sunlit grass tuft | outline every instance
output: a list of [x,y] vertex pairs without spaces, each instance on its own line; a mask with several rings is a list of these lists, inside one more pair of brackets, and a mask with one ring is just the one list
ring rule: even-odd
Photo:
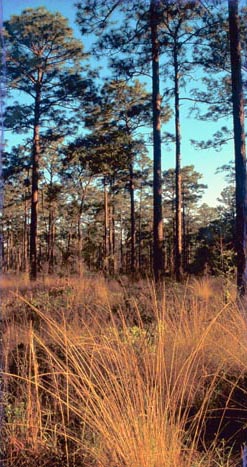
[[[224,450],[219,440],[226,410],[232,403],[232,396],[246,374],[246,323],[234,302],[226,302],[219,296],[218,303],[210,292],[212,284],[193,282],[192,287],[186,287],[177,297],[168,289],[158,299],[153,285],[145,283],[138,286],[138,295],[134,297],[113,282],[109,286],[103,278],[91,279],[59,281],[64,307],[53,312],[51,308],[51,296],[55,301],[58,295],[44,295],[48,305],[38,306],[20,294],[14,296],[16,305],[31,310],[31,319],[20,323],[6,321],[6,332],[4,337],[6,394],[11,389],[12,395],[6,396],[7,422],[4,429],[9,446],[6,452],[11,460],[21,446],[27,457],[29,452],[58,456],[63,452],[65,465],[91,464],[103,467],[195,467],[234,466],[232,452],[227,444]],[[207,439],[206,421],[217,411],[221,414],[214,439]],[[87,294],[90,288],[93,293],[90,298]],[[49,283],[48,290],[52,291],[53,286]],[[73,306],[76,310],[73,317]]]

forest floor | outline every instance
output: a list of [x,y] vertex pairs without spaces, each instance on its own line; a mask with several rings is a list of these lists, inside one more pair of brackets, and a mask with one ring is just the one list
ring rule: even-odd
[[247,438],[247,323],[243,311],[236,304],[235,287],[225,279],[207,277],[190,279],[181,286],[169,280],[157,293],[151,281],[144,280],[132,281],[125,277],[118,279],[105,279],[102,275],[84,275],[80,277],[61,278],[45,277],[31,285],[26,277],[4,276],[1,280],[1,302],[2,362],[3,371],[2,388],[1,455],[3,467],[89,467],[238,467],[242,465],[241,449]]

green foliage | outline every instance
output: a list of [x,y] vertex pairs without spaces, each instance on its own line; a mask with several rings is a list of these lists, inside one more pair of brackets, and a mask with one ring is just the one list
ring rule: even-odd
[[89,79],[83,79],[81,75],[82,70],[81,61],[84,57],[82,45],[80,41],[73,38],[73,30],[69,28],[67,20],[59,13],[53,14],[44,8],[30,9],[23,10],[22,15],[13,15],[9,21],[5,21],[5,41],[7,53],[7,70],[8,86],[12,91],[13,96],[17,95],[15,91],[20,91],[22,95],[26,95],[27,104],[10,106],[7,108],[5,125],[18,131],[32,128],[34,124],[34,102],[38,88],[41,93],[41,98],[39,114],[39,121],[41,125],[47,123],[60,126],[60,132],[68,126],[66,120],[61,113],[61,107],[65,116],[65,108],[69,106],[75,110],[78,105],[76,98],[80,97],[82,89],[86,93],[91,85]]

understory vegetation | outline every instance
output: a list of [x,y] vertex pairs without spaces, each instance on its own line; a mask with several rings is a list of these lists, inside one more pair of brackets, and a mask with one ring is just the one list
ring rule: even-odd
[[71,467],[90,466],[113,467],[232,467],[241,466],[241,447],[246,438],[247,328],[244,312],[236,302],[236,290],[227,280],[205,277],[188,281],[185,285],[168,282],[157,291],[150,281],[140,280],[135,282],[126,277],[120,280],[106,279],[101,275],[84,274],[80,277],[61,278],[50,276],[31,284],[25,276],[18,278],[6,275],[2,280],[3,394],[3,418],[1,438],[1,454],[5,466],[28,466]]

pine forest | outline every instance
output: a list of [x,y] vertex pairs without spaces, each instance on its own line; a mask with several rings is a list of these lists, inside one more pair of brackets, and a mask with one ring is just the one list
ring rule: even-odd
[[22,0],[18,2],[3,0],[1,26],[0,109],[1,123],[0,162],[0,319],[1,323],[0,380],[0,467],[247,467],[247,188],[245,132],[244,126],[247,90],[247,4],[245,0],[62,0]]

